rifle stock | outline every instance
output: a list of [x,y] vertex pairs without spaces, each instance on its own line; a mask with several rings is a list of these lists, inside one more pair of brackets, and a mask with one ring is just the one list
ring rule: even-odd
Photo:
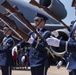
[[69,31],[70,29],[62,20],[61,22],[61,18],[60,20],[56,15],[49,11],[49,9],[41,5],[34,0],[31,0],[30,3],[31,4],[43,9],[45,11],[53,18],[59,22],[60,22],[67,28],[68,28]]
[[29,38],[28,34],[17,27],[16,23],[12,20],[7,17],[1,13],[0,14],[0,18],[6,22],[6,24],[7,22],[12,29],[13,27],[13,31],[15,27],[17,33],[21,36],[18,37],[21,39],[23,39],[27,41]]
[[[10,12],[5,12],[7,13],[2,13],[7,16],[10,15]],[[17,10],[19,9],[15,6],[12,7],[16,10]]]
[[14,9],[7,1],[4,1],[1,5],[10,10],[10,12],[16,13],[21,20],[24,24],[25,27],[25,23],[33,32],[35,32],[40,39],[42,39],[42,37],[40,35],[30,23],[23,15],[23,14],[19,12],[19,11]]
[[2,13],[7,16],[8,15],[11,13],[7,12],[6,13]]

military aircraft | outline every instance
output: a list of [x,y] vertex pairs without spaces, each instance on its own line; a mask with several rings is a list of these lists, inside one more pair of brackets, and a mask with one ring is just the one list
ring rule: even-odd
[[[31,3],[35,0],[30,0],[29,4],[28,2],[27,4],[26,0],[21,0],[23,1],[17,0],[6,0],[11,6],[17,6],[18,9],[29,22],[34,26],[34,24],[33,20],[35,16],[35,13],[40,13],[46,15],[49,19],[46,24],[45,27],[51,31],[54,30],[61,28],[65,28],[64,27],[63,25],[60,25],[59,21],[63,19],[67,16],[67,10],[66,10],[64,5],[58,0],[39,0],[39,2],[38,3],[46,8],[48,8],[50,11],[51,12],[57,16],[60,20],[56,21],[58,20],[56,20],[51,16],[46,13],[43,9],[38,7]],[[30,31],[29,30],[28,28],[24,26],[22,21],[18,18],[17,14],[13,13],[15,14],[9,13],[11,14],[7,16],[14,21],[18,27],[25,31],[26,32]],[[1,0],[0,1],[0,12],[3,13],[9,12],[9,10],[5,10],[7,9],[5,7],[1,5],[5,0]],[[4,25],[5,24],[1,21],[0,20],[0,25]],[[61,11],[61,13],[58,12]]]

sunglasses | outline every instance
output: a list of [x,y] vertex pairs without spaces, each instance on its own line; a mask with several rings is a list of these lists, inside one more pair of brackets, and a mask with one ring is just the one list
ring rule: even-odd
[[3,31],[7,31],[7,29],[3,29]]
[[39,19],[34,19],[34,21],[40,21],[44,19],[41,18],[37,18]]
[[8,31],[10,29],[3,29],[3,31]]

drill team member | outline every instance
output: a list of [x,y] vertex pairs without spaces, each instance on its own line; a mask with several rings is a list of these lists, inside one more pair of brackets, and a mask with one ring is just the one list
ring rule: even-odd
[[2,74],[3,75],[11,75],[12,70],[12,66],[14,62],[13,60],[12,53],[12,48],[14,45],[15,44],[14,41],[13,37],[11,36],[12,32],[6,25],[3,29],[3,32],[5,36],[2,42],[3,45],[0,49],[0,63]]
[[[38,43],[37,40],[39,40],[38,36],[33,32],[30,33],[31,36],[29,37],[31,37],[27,42],[31,44],[30,46],[29,57],[29,61],[31,69],[31,74],[34,75],[47,75],[47,71],[49,66],[48,61],[48,57],[47,50],[44,49],[44,47],[37,47]],[[41,14],[37,13],[36,17],[34,18],[34,22],[36,26],[38,33],[44,38],[42,39],[47,39],[45,38],[50,37],[50,31],[49,31],[46,29],[44,27],[46,23],[46,21],[49,19],[47,17]],[[25,46],[26,46],[26,42],[24,41],[21,42],[11,50],[14,51],[16,49],[21,48]],[[43,43],[44,42],[40,41],[40,45],[43,45]]]

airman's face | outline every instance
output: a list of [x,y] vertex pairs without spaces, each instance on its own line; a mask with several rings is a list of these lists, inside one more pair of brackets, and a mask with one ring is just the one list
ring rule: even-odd
[[41,20],[41,18],[37,17],[35,17],[34,20],[35,24],[39,23]]
[[4,28],[3,31],[4,35],[8,35],[11,34],[11,30],[8,28]]
[[39,18],[37,19],[35,19],[34,22],[37,28],[43,28],[45,24],[44,25],[44,20]]
[[4,28],[3,31],[4,34],[6,34],[9,30]]

